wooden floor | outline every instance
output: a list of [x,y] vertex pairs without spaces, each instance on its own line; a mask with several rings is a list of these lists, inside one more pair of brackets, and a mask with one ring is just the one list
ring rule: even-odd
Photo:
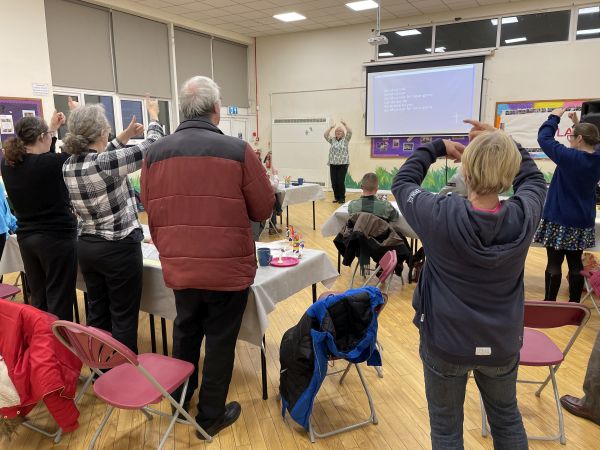
[[[380,423],[311,444],[306,433],[297,426],[282,419],[280,405],[276,398],[279,382],[279,345],[283,333],[298,321],[311,302],[311,293],[308,289],[281,303],[269,317],[270,322],[266,338],[270,400],[262,401],[261,394],[259,349],[244,342],[238,342],[235,368],[228,398],[242,404],[242,416],[233,426],[221,432],[210,445],[196,439],[193,429],[177,424],[165,448],[172,449],[236,449],[240,450],[283,449],[411,449],[430,448],[428,415],[420,360],[418,354],[418,332],[411,322],[413,314],[411,303],[414,285],[401,285],[397,277],[391,291],[390,301],[380,319],[379,340],[383,347],[384,379],[379,379],[372,367],[364,369],[376,406]],[[366,400],[355,372],[351,372],[343,386],[338,385],[336,377],[330,377],[325,381],[315,404],[315,421],[324,428],[342,425],[358,413],[367,416]],[[116,411],[95,448],[117,450],[155,448],[168,420],[156,418],[149,422],[140,412]],[[58,445],[53,445],[49,439],[22,427],[11,443],[0,443],[0,447],[13,450],[36,449],[82,449],[87,447],[106,408],[89,390],[81,402],[80,428],[64,437]],[[567,393],[579,396],[592,344],[600,326],[600,319],[594,310],[591,320],[557,375],[561,395]],[[551,389],[547,388],[538,399],[533,395],[534,387],[519,386],[518,397],[527,432],[535,435],[553,433],[556,427],[556,413]],[[311,204],[290,206],[290,220],[304,235],[307,247],[324,249],[335,264],[336,253],[330,238],[322,238],[318,229],[337,207],[328,195],[327,200],[317,203],[317,231],[312,231]],[[477,391],[472,380],[468,387],[465,409],[465,447],[469,449],[492,448],[491,438],[481,438],[479,403]],[[592,449],[600,447],[600,427],[564,412],[568,449]],[[545,258],[544,250],[532,248],[528,256],[525,281],[526,299],[543,299],[543,273]],[[147,315],[141,314],[139,351],[149,351],[150,344]],[[344,267],[335,288],[344,290],[349,282],[349,268]],[[532,440],[531,449],[566,448],[555,442],[547,443]],[[544,378],[546,371],[522,369],[519,376]],[[51,426],[46,409],[40,408],[35,412],[42,425]],[[557,341],[566,342],[567,332],[551,333]],[[559,298],[564,301],[567,293],[564,285]],[[167,412],[168,405],[162,403],[161,408]]]

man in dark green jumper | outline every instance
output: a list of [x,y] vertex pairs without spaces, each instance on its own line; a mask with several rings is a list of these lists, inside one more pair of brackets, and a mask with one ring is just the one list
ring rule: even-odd
[[386,200],[381,200],[376,197],[378,190],[378,176],[374,173],[366,173],[361,180],[361,187],[363,194],[360,198],[349,203],[348,208],[349,214],[364,212],[371,213],[390,223],[399,220],[399,212],[391,203]]

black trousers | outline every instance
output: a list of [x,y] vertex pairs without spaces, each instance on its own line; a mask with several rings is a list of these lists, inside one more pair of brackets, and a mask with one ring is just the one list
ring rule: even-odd
[[548,260],[546,270],[546,300],[555,301],[560,287],[562,274],[561,271],[562,264],[566,256],[569,271],[568,275],[569,287],[569,299],[573,302],[579,302],[584,285],[584,278],[580,273],[583,269],[582,256],[583,250],[573,251],[559,250],[552,248],[546,247]]
[[62,320],[73,321],[73,307],[76,300],[76,288],[77,266],[76,237],[67,236],[63,237],[42,233],[33,233],[18,237],[20,251],[31,294],[31,304],[37,308],[55,315]]
[[112,336],[137,354],[137,342],[138,320],[142,292],[143,258],[140,243],[126,240],[120,241],[97,240],[91,241],[79,238],[78,245],[79,266],[86,284],[88,300],[87,324],[111,332]]
[[[223,416],[234,364],[235,346],[248,299],[249,289],[233,292],[187,289],[185,290],[174,290],[177,312],[173,332],[173,357],[193,363],[195,371],[190,378],[186,398],[191,399],[198,385],[198,365],[202,341],[205,337],[205,357],[202,373],[202,380],[199,396],[197,421],[202,425],[206,425]],[[174,395],[177,400],[181,394],[177,390]]]
[[335,200],[341,202],[345,202],[345,195],[346,191],[345,184],[345,180],[348,169],[348,164],[340,165],[333,165],[333,163],[330,167],[330,172],[331,182]]
[[8,233],[2,233],[4,234],[0,234],[0,259],[2,257],[7,238],[8,239],[9,236]]

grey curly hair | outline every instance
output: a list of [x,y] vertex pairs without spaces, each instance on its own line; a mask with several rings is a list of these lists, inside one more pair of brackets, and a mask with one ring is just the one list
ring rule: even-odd
[[97,141],[105,131],[110,130],[110,125],[106,117],[104,107],[99,104],[81,106],[71,112],[67,122],[68,132],[63,140],[63,149],[68,153],[76,155],[88,150],[91,144]]
[[180,112],[183,120],[188,120],[211,114],[214,109],[214,105],[220,101],[220,90],[218,85],[210,78],[202,76],[195,76],[186,81],[182,87],[179,94]]

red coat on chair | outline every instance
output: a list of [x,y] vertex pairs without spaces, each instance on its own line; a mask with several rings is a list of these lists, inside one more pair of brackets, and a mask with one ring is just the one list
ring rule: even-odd
[[21,399],[21,406],[0,409],[0,416],[6,418],[25,416],[36,406],[39,401],[43,400],[59,426],[66,432],[75,430],[78,426],[79,411],[73,402],[82,365],[81,361],[59,342],[52,333],[51,326],[55,319],[47,313],[33,307],[0,299],[0,352],[7,366],[8,373]]

